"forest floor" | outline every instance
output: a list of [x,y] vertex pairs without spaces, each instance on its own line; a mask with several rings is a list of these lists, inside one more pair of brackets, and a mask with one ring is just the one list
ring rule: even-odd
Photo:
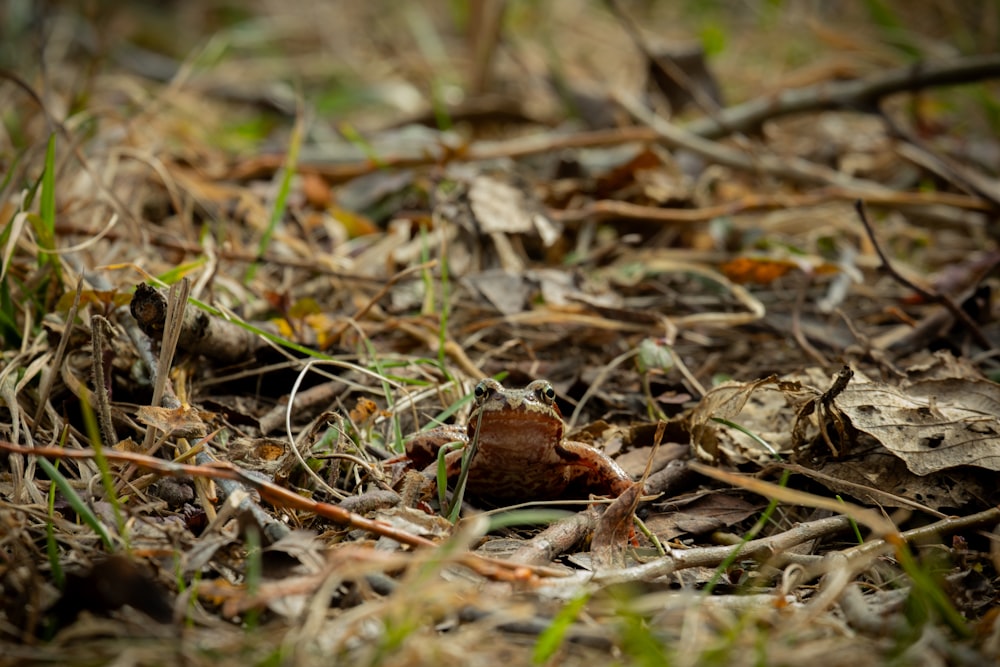
[[[1000,659],[1000,383],[1000,318],[991,290],[1000,284],[1000,16],[994,3],[684,3],[489,0],[427,3],[216,0],[194,3],[6,3],[0,20],[0,664],[303,665],[339,664],[908,665],[986,664]],[[422,446],[467,440],[467,446],[440,460]]]

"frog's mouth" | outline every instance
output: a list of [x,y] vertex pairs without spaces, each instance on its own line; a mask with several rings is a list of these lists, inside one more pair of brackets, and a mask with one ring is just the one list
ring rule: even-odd
[[504,446],[519,447],[525,445],[542,446],[546,444],[556,445],[563,437],[563,423],[556,417],[528,410],[507,410],[496,412],[485,412],[471,424],[470,436],[479,436],[480,441],[486,441],[492,446]]

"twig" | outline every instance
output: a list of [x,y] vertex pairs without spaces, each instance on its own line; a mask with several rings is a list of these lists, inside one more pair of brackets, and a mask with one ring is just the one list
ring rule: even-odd
[[695,83],[683,68],[670,56],[658,56],[648,45],[635,21],[619,5],[618,0],[605,0],[605,4],[615,16],[626,31],[632,41],[642,53],[644,57],[682,88],[702,111],[714,119],[721,125],[725,126],[724,122],[718,115],[720,104]]
[[955,59],[941,62],[925,62],[873,74],[859,79],[841,82],[825,82],[811,87],[787,90],[773,95],[768,95],[721,111],[716,116],[691,123],[684,128],[689,132],[705,138],[719,138],[729,132],[751,132],[767,120],[789,114],[828,109],[841,109],[877,112],[879,101],[886,96],[903,91],[913,91],[930,87],[968,83],[1000,76],[1000,53]]
[[[604,585],[633,581],[650,581],[682,569],[697,567],[715,567],[732,555],[734,546],[724,545],[683,550],[673,549],[667,556],[648,563],[619,570],[609,570],[598,574],[596,578]],[[739,558],[767,558],[788,552],[794,546],[836,533],[848,528],[850,524],[846,516],[834,516],[796,526],[782,533],[749,541],[739,548]]]
[[[234,481],[258,492],[263,499],[276,506],[310,512],[344,526],[365,530],[415,548],[436,548],[438,544],[428,539],[398,529],[387,523],[366,518],[337,506],[313,500],[256,477],[228,462],[214,462],[204,465],[182,464],[128,451],[104,450],[103,455],[107,460],[127,463],[168,477],[192,477]],[[564,576],[563,572],[554,569],[490,559],[471,553],[456,554],[456,560],[481,575],[500,580],[522,580],[525,569],[542,576]],[[25,447],[0,439],[0,451],[52,459],[94,459],[94,450],[73,450],[56,447]]]
[[637,99],[622,91],[615,91],[615,100],[636,119],[656,131],[661,142],[673,147],[686,149],[713,162],[745,171],[765,173],[798,182],[812,184],[816,183],[847,188],[854,188],[864,192],[883,192],[889,189],[877,183],[851,177],[839,171],[792,156],[779,156],[758,151],[751,153],[734,149],[695,134],[657,116]]
[[[440,143],[429,144],[421,148],[420,154],[380,156],[378,164],[370,160],[347,162],[321,157],[304,157],[297,166],[297,172],[315,174],[335,183],[341,183],[380,170],[407,168],[437,164],[451,159],[468,162],[487,161],[503,158],[515,159],[565,149],[616,146],[624,143],[651,141],[657,138],[655,132],[645,127],[629,127],[610,130],[597,130],[561,135],[550,132],[491,142],[479,142],[472,146],[455,148],[445,147],[443,152]],[[226,175],[229,180],[244,180],[260,178],[271,174],[283,164],[283,154],[262,155],[239,163]]]
[[[784,91],[721,110],[714,116],[683,126],[686,134],[707,139],[717,139],[729,132],[750,132],[770,118],[813,110],[830,109],[852,109],[876,111],[876,101],[893,93],[935,86],[960,84],[1000,76],[1000,55],[993,54],[918,65],[878,73],[860,79],[843,82],[827,82],[811,87]],[[380,156],[379,165],[370,160],[338,161],[305,157],[297,166],[298,173],[314,173],[338,184],[386,168],[406,168],[440,163],[452,159],[467,162],[486,161],[504,157],[514,159],[564,149],[608,146],[655,140],[658,134],[648,127],[610,129],[555,136],[551,132],[495,142],[479,142],[474,145],[453,148],[427,145],[421,154]],[[284,155],[277,154],[260,156],[237,164],[227,177],[234,180],[259,178],[274,173],[284,162]]]
[[925,142],[894,120],[890,114],[882,112],[881,117],[892,136],[899,140],[896,151],[901,157],[931,172],[960,189],[978,196],[992,203],[994,208],[1000,206],[1000,183],[933,151]]
[[973,211],[988,212],[993,208],[988,202],[976,197],[953,193],[933,192],[861,192],[848,188],[831,187],[808,193],[771,195],[749,194],[737,200],[694,209],[667,208],[643,205],[617,200],[596,200],[575,209],[563,210],[549,210],[549,215],[557,221],[570,224],[582,221],[597,222],[609,219],[630,219],[669,224],[674,222],[678,224],[707,222],[716,218],[750,212],[813,206],[836,201],[855,200],[862,195],[869,205],[895,206],[929,206],[937,204]]
[[[212,316],[202,310],[192,308],[186,310],[178,333],[177,346],[182,350],[203,355],[220,365],[231,365],[253,358],[254,353],[266,344],[257,334],[223,318]],[[168,320],[169,302],[157,289],[145,283],[141,283],[137,286],[130,304],[131,313],[144,333],[155,339],[161,338]],[[270,329],[267,323],[258,328]]]
[[895,280],[904,286],[914,291],[927,301],[940,303],[948,310],[955,319],[963,323],[969,330],[973,337],[980,346],[987,350],[991,349],[993,346],[978,325],[969,314],[953,301],[948,295],[939,293],[917,285],[899,273],[893,266],[878,241],[873,228],[866,214],[863,200],[858,199],[855,203],[855,209],[865,229],[868,236],[880,259],[882,268]]
[[810,357],[823,368],[830,367],[830,362],[808,339],[803,330],[802,323],[802,310],[805,302],[807,290],[812,281],[806,280],[798,289],[792,313],[792,333],[794,339],[806,354]]
[[[176,408],[180,405],[173,393],[169,378],[170,371],[177,348],[183,329],[184,314],[190,289],[190,281],[186,278],[179,284],[172,285],[170,289],[165,318],[165,326],[162,334],[160,352],[156,373],[151,404],[156,407]],[[147,431],[146,446],[151,442]]]
[[104,371],[104,346],[107,339],[107,334],[114,331],[113,326],[104,316],[96,314],[91,317],[92,349],[92,375],[94,387],[93,395],[95,399],[99,426],[106,446],[113,447],[118,443],[118,439],[111,416],[110,397],[110,390]]
[[[1000,507],[994,507],[987,510],[963,517],[949,517],[939,521],[893,535],[888,539],[871,539],[862,544],[827,555],[826,560],[845,559],[849,562],[860,562],[860,559],[873,558],[897,549],[899,545],[898,540],[908,543],[917,543],[929,539],[940,539],[942,536],[952,534],[958,531],[986,525],[993,525],[1000,521]],[[806,579],[829,569],[830,563],[816,563],[817,572],[807,572]]]
[[593,531],[598,518],[594,512],[582,511],[560,520],[552,524],[523,544],[508,558],[512,561],[528,564],[547,564],[561,554],[567,551]]

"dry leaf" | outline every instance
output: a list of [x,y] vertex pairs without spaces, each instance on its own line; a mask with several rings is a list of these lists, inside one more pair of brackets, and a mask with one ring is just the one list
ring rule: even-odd
[[478,175],[473,180],[468,193],[470,205],[482,232],[486,234],[498,233],[538,234],[545,246],[549,246],[557,240],[561,233],[560,227],[543,213],[541,208],[533,198],[523,190],[488,175]]
[[629,539],[632,529],[632,518],[643,493],[643,483],[634,483],[611,504],[598,520],[592,542],[592,556],[595,569],[624,567],[626,551],[629,547]]
[[713,419],[724,419],[738,424],[770,444],[778,453],[792,449],[792,423],[799,404],[818,395],[818,391],[797,381],[781,380],[773,376],[745,383],[728,382],[715,387],[706,394],[692,412],[690,418],[691,446],[701,459],[716,462],[721,459],[734,463],[743,463],[749,460],[766,461],[774,454],[744,433],[713,421]]
[[942,380],[927,380],[898,388],[879,382],[854,381],[834,401],[834,406],[842,412],[856,429],[870,435],[903,460],[911,471],[920,476],[961,465],[972,465],[995,471],[1000,470],[1000,385],[986,380],[953,378]]
[[645,521],[647,528],[651,531],[662,541],[668,541],[685,534],[703,534],[720,529],[727,528],[744,520],[763,508],[763,502],[752,503],[744,498],[731,493],[700,493],[675,498],[656,505],[664,510],[651,516]]
[[201,412],[188,404],[177,408],[164,408],[153,406],[142,406],[137,409],[136,418],[142,423],[148,426],[152,426],[166,433],[176,437],[199,438],[204,436],[207,432],[207,428],[201,417]]

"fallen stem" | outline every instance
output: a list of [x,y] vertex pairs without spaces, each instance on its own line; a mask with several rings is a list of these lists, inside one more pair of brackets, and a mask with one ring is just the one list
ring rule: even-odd
[[[104,451],[106,460],[127,463],[170,477],[193,477],[236,481],[258,492],[263,499],[276,506],[310,512],[345,526],[365,530],[409,546],[419,548],[436,548],[438,544],[428,539],[397,529],[386,523],[366,518],[337,506],[309,499],[269,482],[257,478],[228,462],[215,462],[204,465],[182,464],[136,453],[120,451]],[[521,581],[526,571],[539,576],[565,576],[559,570],[487,558],[471,553],[457,554],[458,562],[483,576],[503,581]],[[0,451],[53,459],[93,459],[96,454],[91,450],[72,450],[55,447],[27,447],[0,440]]]

